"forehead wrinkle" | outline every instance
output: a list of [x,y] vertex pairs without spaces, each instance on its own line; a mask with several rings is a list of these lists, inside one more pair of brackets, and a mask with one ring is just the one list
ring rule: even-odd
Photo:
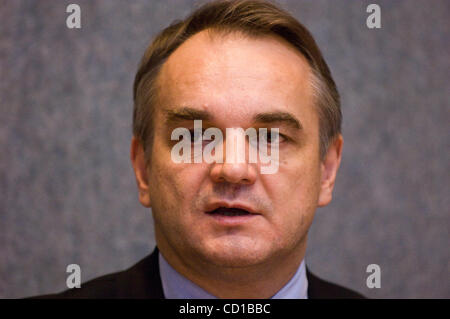
[[[277,84],[285,79],[287,70],[291,73],[291,77],[298,74],[300,70],[306,71],[310,67],[302,55],[286,41],[276,36],[247,37],[240,33],[226,36],[218,36],[216,32],[206,32],[202,31],[187,40],[173,52],[164,65],[162,70],[168,81],[177,85],[190,86],[206,81],[206,83],[218,78],[218,74],[222,79],[218,84],[224,84],[224,79],[235,79],[240,78],[244,80],[247,78],[263,80],[265,73],[269,72],[274,76],[274,71],[278,70],[284,63],[285,58],[296,58],[298,63],[295,69],[289,68],[276,74],[277,79],[270,83],[261,82],[261,84]],[[258,45],[262,50],[270,46],[270,52],[278,54],[279,60],[267,59],[264,53],[254,51]],[[254,63],[248,64],[245,59],[252,53],[256,53]],[[193,47],[197,50],[198,54],[192,54]],[[269,69],[261,68],[261,64],[269,67]],[[244,60],[240,61],[241,56],[235,53],[241,53]]]

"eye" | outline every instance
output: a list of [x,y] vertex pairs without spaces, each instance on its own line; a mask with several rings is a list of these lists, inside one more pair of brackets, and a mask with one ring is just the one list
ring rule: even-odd
[[196,130],[192,129],[190,131],[189,129],[191,139],[191,143],[195,143],[196,142],[200,139],[201,139],[201,135],[200,134],[196,134]]
[[267,132],[259,135],[259,139],[262,141],[266,141],[264,142],[268,144],[275,143],[281,143],[285,141],[286,139],[286,137],[282,134],[280,134],[278,130],[271,129],[270,132]]
[[204,144],[205,143],[208,143],[212,140],[204,138],[204,133],[206,129],[202,129],[201,134],[197,133],[196,135],[194,129],[190,129],[192,130],[189,130],[191,138],[191,143],[195,143],[203,139]]

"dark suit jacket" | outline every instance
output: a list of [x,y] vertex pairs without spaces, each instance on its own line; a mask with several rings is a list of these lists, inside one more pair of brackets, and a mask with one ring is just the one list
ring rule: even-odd
[[[35,298],[53,298],[57,299],[64,298],[81,298],[85,299],[114,298],[153,299],[164,299],[163,290],[159,271],[158,254],[158,247],[152,253],[130,268],[126,270],[96,278],[81,285],[81,288],[75,288],[67,290],[61,293],[39,296]],[[327,282],[313,275],[308,268],[306,269],[308,284],[308,298],[313,299],[358,298],[364,298],[363,296],[353,291],[335,284]]]

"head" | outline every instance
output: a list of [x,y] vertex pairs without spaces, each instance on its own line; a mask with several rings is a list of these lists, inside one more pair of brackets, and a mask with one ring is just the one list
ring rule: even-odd
[[[331,201],[335,178],[340,163],[342,144],[339,96],[329,70],[311,34],[292,16],[269,3],[260,1],[216,1],[203,6],[186,19],[170,26],[160,33],[146,51],[137,72],[134,85],[133,137],[131,155],[142,205],[152,208],[157,243],[162,253],[174,256],[188,263],[223,267],[246,267],[266,263],[287,256],[303,257],[306,245],[306,237],[317,207],[324,206]],[[215,127],[225,132],[226,128],[279,128],[280,135],[278,171],[274,174],[261,175],[260,163],[174,163],[171,159],[171,150],[175,142],[171,140],[171,132],[178,127],[193,128],[193,119],[202,119],[204,128]],[[225,221],[210,213],[220,207],[240,209],[249,212],[236,222]]]

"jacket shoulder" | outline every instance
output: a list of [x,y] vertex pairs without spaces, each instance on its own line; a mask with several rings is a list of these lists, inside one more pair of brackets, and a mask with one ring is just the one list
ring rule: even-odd
[[113,298],[117,298],[117,289],[118,291],[117,282],[119,277],[123,275],[124,272],[118,272],[99,277],[82,284],[80,288],[76,288],[68,289],[64,291],[59,293],[43,295],[32,297],[32,299],[96,299],[103,298],[108,299]]
[[308,291],[308,298],[313,299],[365,299],[366,297],[357,292],[339,285],[326,281],[316,276],[310,272],[307,267]]
[[133,266],[126,270],[102,276],[91,280],[82,284],[80,288],[69,289],[59,293],[31,297],[34,299],[104,299],[127,298],[143,299],[146,298],[160,299],[164,298],[162,286],[159,272],[158,257],[157,249],[153,253],[143,259]]

